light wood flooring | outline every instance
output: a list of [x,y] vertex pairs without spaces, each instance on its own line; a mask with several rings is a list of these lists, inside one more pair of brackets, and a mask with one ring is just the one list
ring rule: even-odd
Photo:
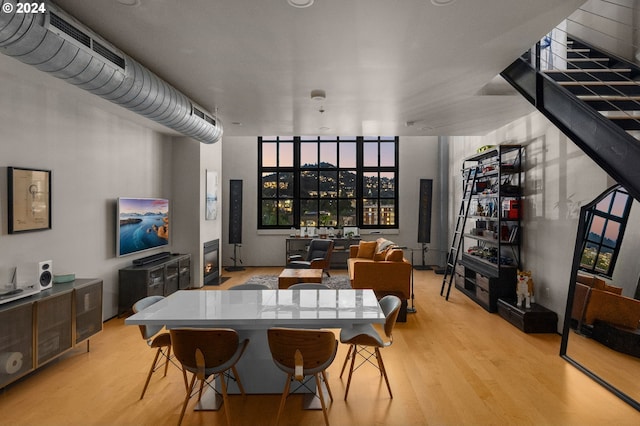
[[[373,367],[365,366],[354,374],[348,401],[343,401],[345,382],[338,377],[347,348],[341,346],[335,363],[329,368],[329,380],[335,399],[328,409],[331,425],[640,425],[640,414],[558,356],[561,336],[553,334],[524,334],[495,314],[490,314],[453,288],[448,303],[439,294],[442,278],[431,271],[415,271],[415,305],[418,313],[409,314],[408,322],[396,324],[393,345],[382,350],[395,398],[390,399],[383,381]],[[102,333],[92,339],[89,353],[81,346],[32,375],[0,391],[0,425],[176,425],[184,395],[181,371],[171,366],[167,378],[156,372],[143,400],[138,399],[154,353],[142,340],[137,327],[125,325],[121,317],[106,322]],[[230,396],[230,407],[234,425],[274,425],[280,395]],[[287,402],[281,425],[324,425],[322,412],[301,410],[301,396],[292,396]],[[191,402],[182,425],[225,425],[225,406],[219,412],[193,412]],[[224,289],[247,280],[253,274],[278,274],[281,268],[248,268],[242,272],[222,273],[231,278],[217,288]]]

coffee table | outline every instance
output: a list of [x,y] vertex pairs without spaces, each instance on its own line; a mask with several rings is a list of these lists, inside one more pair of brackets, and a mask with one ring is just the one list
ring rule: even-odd
[[321,283],[323,271],[322,269],[284,269],[278,277],[278,289],[286,289],[295,284],[300,283]]

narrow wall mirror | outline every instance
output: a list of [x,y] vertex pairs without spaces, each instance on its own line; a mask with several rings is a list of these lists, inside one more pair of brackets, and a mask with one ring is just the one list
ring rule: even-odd
[[581,209],[572,266],[560,355],[576,367],[640,411],[640,314],[640,292],[639,286],[640,264],[637,260],[640,247],[640,206],[621,185],[614,185]]

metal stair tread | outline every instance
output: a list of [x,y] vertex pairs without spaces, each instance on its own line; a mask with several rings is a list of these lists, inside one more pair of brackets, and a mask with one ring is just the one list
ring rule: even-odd
[[618,81],[591,81],[585,80],[587,81],[561,81],[556,83],[562,86],[578,86],[582,85],[587,86],[591,85],[592,86],[617,86],[621,85],[628,86],[636,86],[636,85],[640,86],[640,82],[632,80]]

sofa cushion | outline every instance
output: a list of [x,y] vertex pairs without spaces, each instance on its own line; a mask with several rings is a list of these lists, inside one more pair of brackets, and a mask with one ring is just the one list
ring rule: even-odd
[[399,262],[403,261],[404,256],[403,255],[403,251],[400,249],[392,249],[388,250],[387,255],[385,260],[388,261]]
[[382,252],[376,251],[373,257],[373,260],[376,261],[382,261],[386,260],[388,249],[384,249],[386,250],[380,251]]
[[373,259],[376,249],[377,245],[377,241],[360,241],[359,246],[357,257],[360,258]]

